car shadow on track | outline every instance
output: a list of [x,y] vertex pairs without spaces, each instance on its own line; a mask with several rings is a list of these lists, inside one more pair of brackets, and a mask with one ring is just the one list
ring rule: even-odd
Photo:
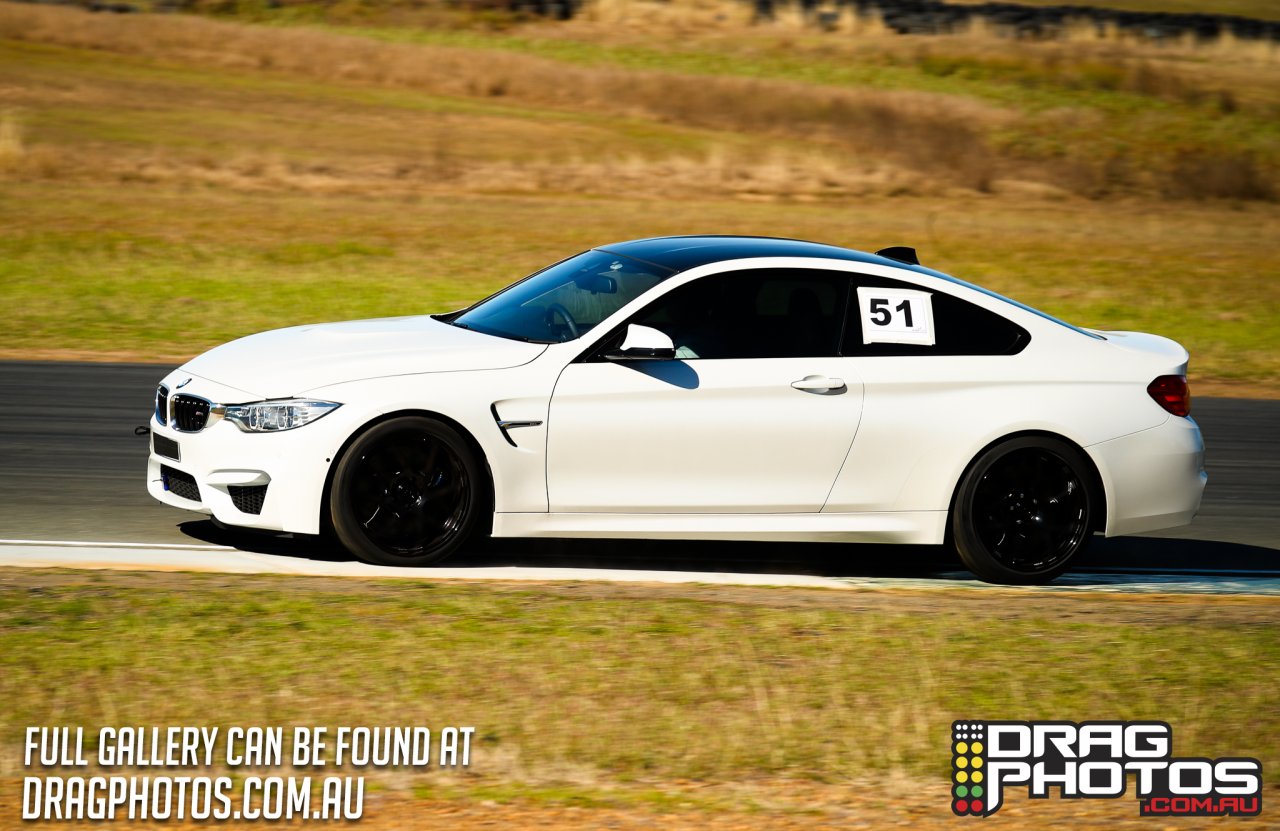
[[[938,546],[874,545],[855,546],[805,543],[560,539],[489,539],[441,563],[451,567],[505,567],[509,566],[707,572],[801,574],[820,576],[919,576],[941,570],[962,569],[958,559]],[[198,542],[229,546],[245,551],[327,562],[355,562],[354,558],[336,544],[319,537],[294,537],[219,526],[208,520],[182,522],[180,531]]]
[[[974,579],[952,552],[940,546],[859,544],[620,540],[492,539],[443,563],[451,567],[535,567],[769,574],[797,574],[830,577],[892,577],[965,581]],[[1155,537],[1094,538],[1071,571],[1078,574],[1105,572],[1108,578],[1097,582],[1115,586],[1118,575],[1133,574],[1133,582],[1147,581],[1152,573],[1280,577],[1280,552],[1268,548],[1227,542]],[[293,537],[222,527],[208,520],[184,522],[179,527],[184,534],[200,542],[229,546],[245,551],[325,562],[353,562],[355,558],[332,542],[316,537]]]

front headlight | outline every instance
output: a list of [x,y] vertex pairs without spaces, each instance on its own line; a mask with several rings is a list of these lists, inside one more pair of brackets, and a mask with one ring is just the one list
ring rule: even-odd
[[275,432],[293,429],[311,423],[338,408],[341,404],[333,402],[303,399],[288,399],[286,400],[268,401],[239,405],[226,405],[224,417],[245,432]]

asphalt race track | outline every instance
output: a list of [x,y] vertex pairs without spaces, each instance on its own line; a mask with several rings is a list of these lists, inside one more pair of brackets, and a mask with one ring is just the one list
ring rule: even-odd
[[[366,567],[312,539],[293,539],[219,529],[198,515],[160,505],[147,496],[144,479],[148,440],[133,434],[134,427],[148,423],[154,387],[168,366],[0,361],[0,565],[72,565],[261,572],[397,575],[425,572]],[[1209,486],[1199,516],[1191,526],[1141,537],[1097,538],[1073,571],[1054,584],[1058,590],[1157,591],[1280,593],[1280,401],[1197,399],[1192,408],[1208,443]],[[875,545],[493,540],[483,549],[427,572],[430,576],[518,579],[617,579],[815,585],[975,585],[955,560],[936,548]],[[28,541],[67,541],[134,545],[35,545]]]

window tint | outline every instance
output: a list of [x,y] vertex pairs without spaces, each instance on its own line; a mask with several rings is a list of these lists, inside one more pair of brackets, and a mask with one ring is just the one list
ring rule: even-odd
[[[943,292],[931,292],[931,297],[935,341],[933,345],[890,343],[863,343],[863,326],[855,290],[851,296],[850,309],[842,346],[842,354],[849,356],[954,355],[1014,355],[1025,347],[1031,338],[1025,330],[1000,315]],[[890,279],[858,275],[854,279],[856,286],[917,290],[921,290],[920,286]]]
[[799,269],[795,270],[747,270],[698,279],[661,297],[629,322],[652,327],[669,334],[676,346],[678,359],[709,359],[837,356],[849,284],[847,275]]

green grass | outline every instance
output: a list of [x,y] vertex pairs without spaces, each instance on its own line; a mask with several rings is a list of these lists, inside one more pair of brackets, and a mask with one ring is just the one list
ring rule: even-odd
[[[477,784],[495,798],[569,804],[664,803],[658,784],[683,780],[729,782],[760,775],[832,783],[892,772],[942,780],[949,773],[948,728],[952,718],[1161,719],[1174,724],[1178,755],[1257,755],[1268,768],[1280,763],[1280,695],[1271,681],[1280,669],[1280,645],[1265,601],[1247,618],[1239,605],[1227,620],[1149,604],[1141,615],[1125,600],[1072,600],[1044,606],[1028,595],[1016,601],[934,595],[927,613],[880,597],[774,590],[737,591],[728,599],[715,590],[640,591],[549,585],[535,588],[414,582],[366,583],[230,576],[11,578],[0,592],[0,698],[6,702],[2,730],[11,747],[23,725],[52,724],[475,725]],[[638,790],[618,797],[565,787],[553,771],[572,769],[596,783],[634,783]],[[449,782],[426,783],[420,795],[449,797]],[[988,625],[993,602],[1002,606],[1000,626]]]

